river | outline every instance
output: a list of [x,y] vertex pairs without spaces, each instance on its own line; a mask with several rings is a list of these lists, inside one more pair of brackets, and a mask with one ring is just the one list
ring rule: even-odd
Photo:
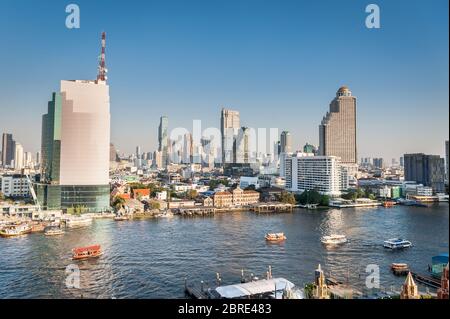
[[[97,220],[89,227],[69,230],[61,237],[47,237],[42,234],[34,234],[16,238],[0,239],[0,298],[183,298],[185,277],[197,282],[201,280],[213,282],[217,272],[221,274],[224,284],[238,283],[240,279],[241,269],[259,275],[265,274],[268,266],[272,266],[274,277],[283,277],[301,286],[314,280],[314,269],[320,263],[325,272],[360,289],[364,287],[367,264],[379,264],[381,289],[400,288],[405,278],[393,276],[388,266],[393,262],[406,262],[415,271],[425,273],[432,256],[449,251],[449,207],[446,202],[428,207],[410,207],[406,206],[345,209],[311,210],[296,209],[293,213],[259,215],[251,212],[221,213],[213,217],[153,219],[118,222],[111,220]],[[74,263],[80,268],[80,289],[66,288],[66,267],[72,263],[71,248],[100,243],[105,252],[101,258]],[[320,241],[320,237],[331,233],[345,234],[350,239],[348,243],[338,248],[325,248]],[[412,241],[414,246],[406,250],[392,251],[382,248],[383,239],[399,237]],[[269,244],[263,239],[266,232],[281,232],[286,233],[287,241],[279,244]]]

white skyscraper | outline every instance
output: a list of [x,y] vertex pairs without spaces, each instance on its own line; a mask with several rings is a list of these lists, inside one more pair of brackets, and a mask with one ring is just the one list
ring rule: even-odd
[[24,168],[24,152],[23,148],[21,144],[16,142],[15,145],[14,165],[15,170],[19,170],[23,168]]
[[223,108],[221,112],[221,129],[222,141],[221,145],[222,151],[222,163],[230,163],[234,161],[236,157],[233,151],[233,145],[234,147],[236,137],[240,128],[240,116],[238,111],[231,110]]

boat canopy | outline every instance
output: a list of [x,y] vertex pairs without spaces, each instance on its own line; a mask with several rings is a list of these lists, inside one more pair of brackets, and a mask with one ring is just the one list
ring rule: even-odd
[[277,291],[284,290],[289,290],[295,287],[293,283],[283,278],[276,278],[272,279],[266,279],[245,283],[218,287],[214,290],[219,294],[221,298],[226,298],[230,299],[235,298],[240,298],[269,293],[273,293],[276,289]]
[[92,245],[94,246],[82,247],[73,249],[73,252],[78,254],[86,251],[100,250],[101,245]]

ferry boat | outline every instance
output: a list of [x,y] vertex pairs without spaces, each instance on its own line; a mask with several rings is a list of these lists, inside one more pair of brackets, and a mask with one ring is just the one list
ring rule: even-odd
[[32,227],[26,223],[21,224],[7,227],[3,228],[0,232],[0,236],[3,237],[13,237],[31,233],[32,229]]
[[383,245],[385,248],[394,249],[398,249],[407,248],[412,246],[412,243],[409,241],[403,239],[397,238],[393,238],[391,239],[385,240]]
[[71,217],[65,220],[66,227],[72,228],[79,227],[87,226],[91,225],[93,220],[92,217],[88,216],[71,216]]
[[59,227],[49,227],[45,229],[44,234],[46,236],[53,236],[60,235],[64,234],[64,231]]
[[404,275],[408,273],[410,271],[408,265],[405,263],[392,263],[391,265],[391,269],[395,275]]
[[332,234],[332,235],[322,237],[321,240],[322,243],[326,245],[336,245],[343,244],[347,242],[347,239],[345,235]]
[[273,242],[278,242],[283,241],[287,239],[284,233],[267,233],[265,237],[266,241]]
[[37,232],[43,232],[45,229],[45,225],[42,223],[34,223],[32,224],[31,225],[31,229],[32,227],[31,231],[32,233]]
[[72,259],[75,260],[81,260],[85,259],[98,257],[102,255],[103,253],[100,245],[94,245],[92,246],[75,248],[71,251],[73,252]]

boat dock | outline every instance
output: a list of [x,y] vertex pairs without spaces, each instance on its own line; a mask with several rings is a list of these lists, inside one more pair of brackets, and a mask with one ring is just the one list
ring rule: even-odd
[[441,284],[440,280],[430,276],[424,275],[419,274],[414,272],[411,272],[412,277],[418,282],[424,285],[437,289],[441,288]]
[[258,213],[282,212],[292,212],[293,210],[294,205],[286,203],[274,202],[267,202],[265,203],[260,203],[254,204],[250,206],[250,211],[252,211]]

